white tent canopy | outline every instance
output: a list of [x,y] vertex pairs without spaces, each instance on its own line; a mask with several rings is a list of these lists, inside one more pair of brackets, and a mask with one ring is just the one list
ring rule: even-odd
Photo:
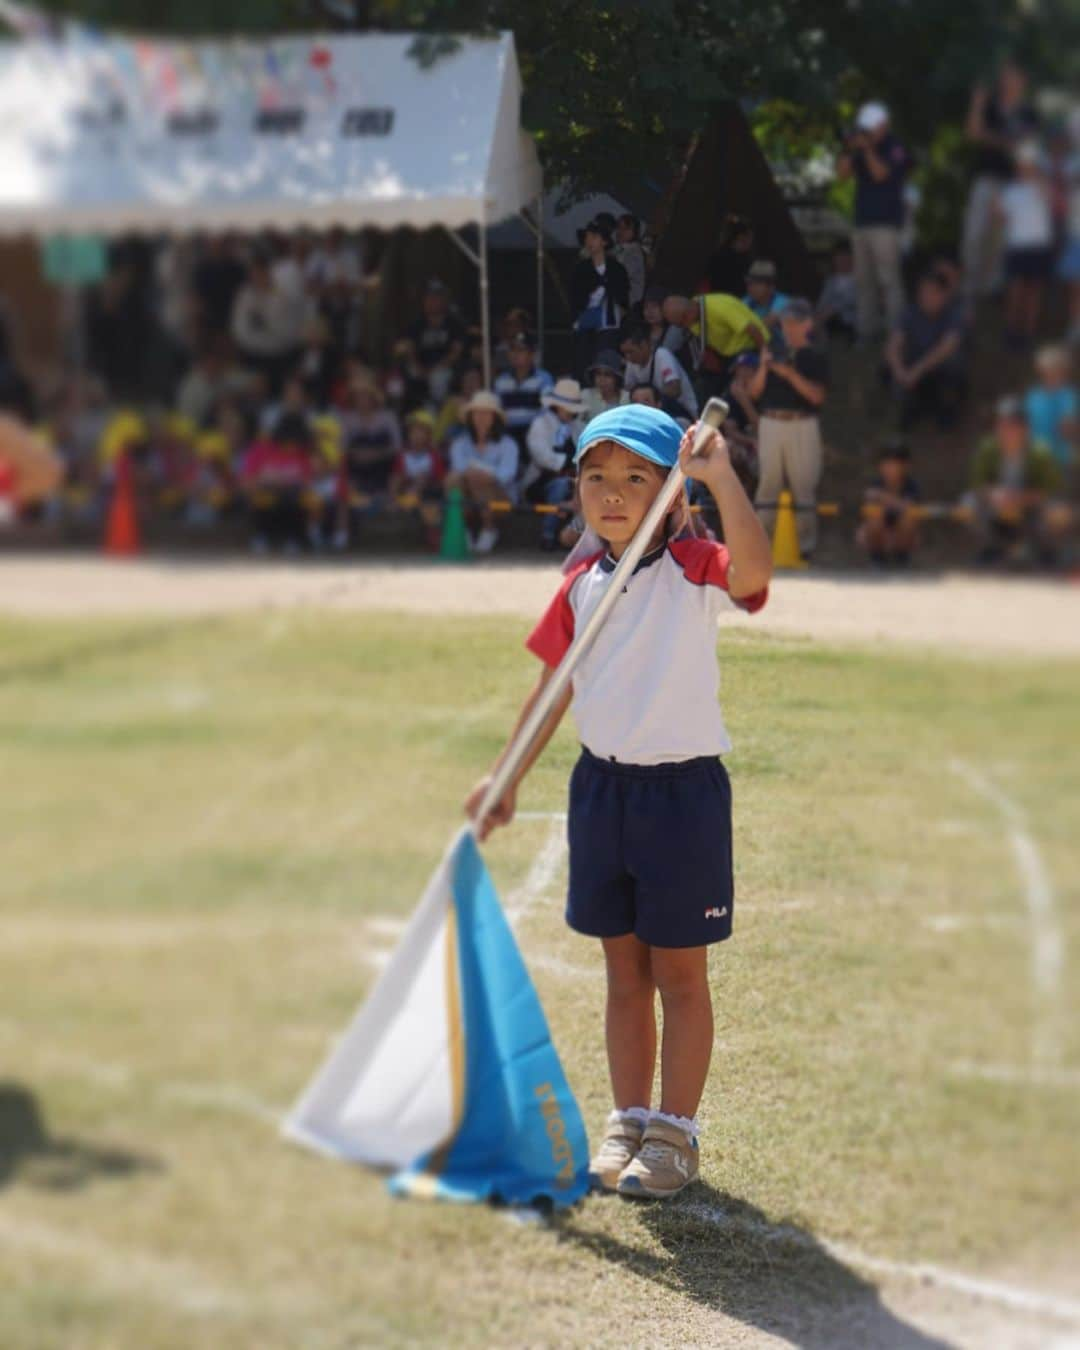
[[389,34],[217,42],[162,42],[114,37],[0,43],[0,231],[125,233],[231,228],[361,226],[384,228],[496,223],[537,197],[541,174],[533,141],[519,128],[520,79],[512,37],[466,38],[427,68],[408,55],[414,35]]
[[77,232],[105,234],[309,228],[479,227],[479,249],[462,246],[481,269],[482,318],[487,319],[486,228],[541,200],[541,172],[533,140],[520,127],[521,84],[512,35],[454,39],[450,50],[426,67],[409,54],[415,34],[385,34],[189,42],[95,35],[72,23],[59,41],[42,38],[0,43],[0,234]]

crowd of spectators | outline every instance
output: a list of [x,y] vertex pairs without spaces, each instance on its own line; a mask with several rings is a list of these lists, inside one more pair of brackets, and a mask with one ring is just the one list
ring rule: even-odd
[[[816,302],[783,289],[784,261],[761,255],[750,221],[727,218],[696,295],[675,294],[654,271],[636,218],[598,214],[579,232],[580,253],[569,279],[571,343],[564,362],[548,368],[531,313],[515,306],[497,319],[491,387],[485,387],[481,339],[443,280],[430,278],[384,362],[366,352],[364,313],[379,275],[347,232],[213,238],[160,250],[154,267],[157,305],[169,337],[170,396],[148,411],[118,413],[110,376],[131,361],[130,282],[121,269],[103,288],[92,339],[102,347],[97,374],[66,381],[35,418],[65,465],[63,485],[43,512],[82,520],[101,515],[117,454],[131,451],[139,486],[163,510],[197,528],[230,518],[248,520],[253,551],[348,550],[373,514],[396,508],[415,518],[427,548],[437,548],[446,493],[460,492],[471,549],[482,555],[496,547],[507,509],[543,506],[536,533],[542,547],[557,548],[573,515],[572,453],[581,430],[599,411],[631,400],[651,403],[689,426],[707,397],[720,394],[732,408],[725,431],[738,469],[770,528],[784,488],[795,498],[801,552],[811,558],[817,545],[816,498],[825,453],[821,424],[838,347],[868,350],[880,383],[882,447],[866,489],[856,542],[877,565],[904,564],[914,555],[926,509],[916,477],[917,447],[886,434],[970,430],[973,325],[985,322],[987,294],[1002,296],[1000,342],[1012,358],[1046,335],[1048,285],[1055,280],[1068,290],[1068,330],[1035,353],[1031,385],[1000,401],[984,441],[972,430],[970,478],[958,509],[977,535],[979,559],[1059,560],[1077,517],[1078,403],[1071,348],[1080,340],[1080,109],[1056,129],[1041,125],[1021,69],[1008,62],[989,89],[974,90],[966,130],[974,149],[973,177],[956,255],[935,255],[905,286],[906,187],[914,162],[880,101],[862,106],[837,158],[837,175],[854,181],[854,228],[834,249]],[[31,421],[33,404],[0,322],[0,403]]]

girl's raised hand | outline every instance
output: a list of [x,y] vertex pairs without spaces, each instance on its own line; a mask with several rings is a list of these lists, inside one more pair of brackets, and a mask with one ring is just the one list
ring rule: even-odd
[[700,454],[692,455],[696,436],[700,424],[695,423],[685,432],[680,446],[679,464],[687,478],[706,481],[719,470],[731,467],[730,453],[726,440],[718,430],[710,427]]

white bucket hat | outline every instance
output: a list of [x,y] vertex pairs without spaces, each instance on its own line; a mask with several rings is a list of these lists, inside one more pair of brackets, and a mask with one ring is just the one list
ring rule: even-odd
[[461,416],[466,416],[472,412],[483,411],[494,413],[501,419],[505,416],[501,400],[498,395],[491,391],[485,390],[475,392],[461,411]]
[[541,401],[544,406],[549,408],[554,407],[561,408],[568,412],[579,413],[584,411],[581,387],[578,381],[572,378],[562,378],[557,381],[552,389],[544,392],[541,396]]

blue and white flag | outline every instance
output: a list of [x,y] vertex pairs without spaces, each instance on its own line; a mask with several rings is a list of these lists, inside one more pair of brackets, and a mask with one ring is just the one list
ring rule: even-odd
[[546,1198],[558,1206],[574,1203],[588,1191],[588,1147],[583,1121],[552,1042],[545,1014],[471,833],[462,829],[437,869],[386,970],[284,1125],[286,1136],[333,1156],[393,1170],[390,1185],[394,1192],[472,1201],[493,1198],[515,1205]]

